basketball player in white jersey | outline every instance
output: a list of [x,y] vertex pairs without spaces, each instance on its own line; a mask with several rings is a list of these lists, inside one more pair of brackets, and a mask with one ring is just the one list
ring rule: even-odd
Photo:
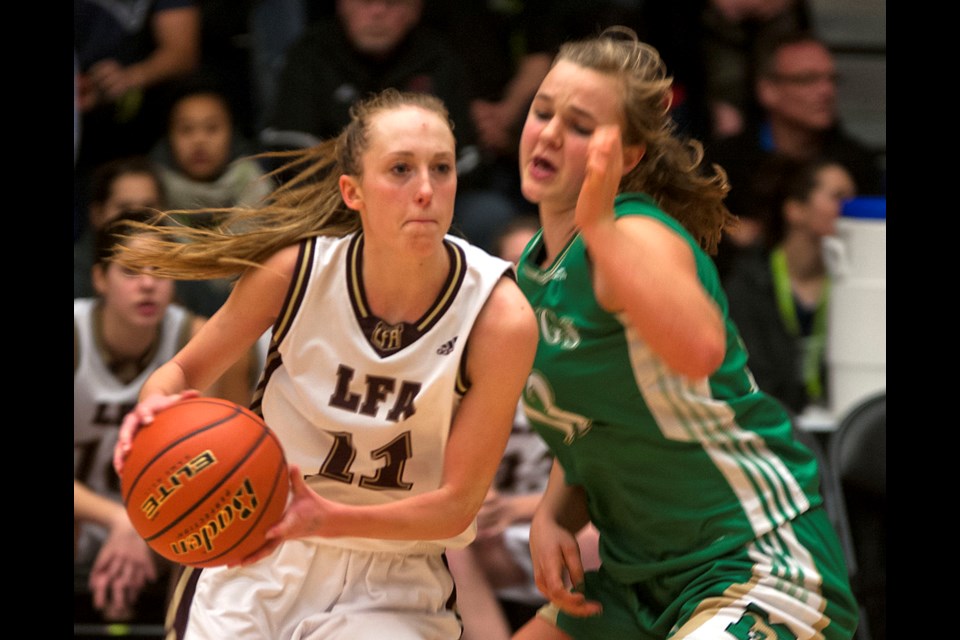
[[292,496],[282,520],[270,531],[267,544],[238,566],[191,571],[185,577],[172,637],[189,639],[362,639],[389,636],[392,640],[455,639],[461,634],[454,584],[443,554],[447,547],[464,547],[474,536],[476,514],[493,479],[511,429],[515,408],[536,349],[536,319],[515,283],[513,266],[449,234],[456,188],[456,145],[446,108],[433,96],[388,90],[354,106],[352,121],[337,138],[306,150],[290,162],[306,168],[274,193],[269,204],[257,210],[231,209],[221,235],[213,239],[186,229],[173,246],[159,238],[119,257],[129,269],[152,265],[169,277],[218,277],[243,272],[230,298],[191,343],[146,381],[139,403],[126,418],[114,457],[120,469],[137,428],[149,428],[154,413],[209,383],[272,327],[267,361],[252,406],[279,436],[291,467]]
[[[136,404],[140,387],[154,370],[172,357],[207,320],[174,303],[174,281],[155,277],[151,272],[134,273],[108,261],[122,237],[118,231],[127,220],[149,221],[151,215],[145,211],[128,210],[119,212],[97,232],[94,241],[94,261],[90,276],[97,296],[74,299],[74,397],[75,573],[86,576],[92,607],[106,621],[126,620],[142,613],[135,606],[145,589],[158,592],[161,604],[167,587],[157,580],[168,573],[170,566],[150,550],[132,527],[120,499],[119,478],[111,462],[122,418]],[[231,397],[220,380],[213,390],[217,395]],[[242,379],[242,373],[232,368],[229,375]]]

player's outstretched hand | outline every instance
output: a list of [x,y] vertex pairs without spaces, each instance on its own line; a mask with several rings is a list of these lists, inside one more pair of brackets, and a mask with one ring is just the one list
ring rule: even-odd
[[182,400],[197,397],[201,394],[196,390],[190,389],[179,393],[170,395],[153,394],[138,403],[124,418],[121,424],[117,443],[114,450],[113,465],[119,475],[122,471],[124,462],[132,447],[132,440],[138,428],[148,425],[153,422],[154,417],[157,413]]

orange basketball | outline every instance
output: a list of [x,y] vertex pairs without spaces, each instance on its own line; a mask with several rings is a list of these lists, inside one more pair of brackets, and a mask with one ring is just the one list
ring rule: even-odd
[[264,544],[266,531],[279,520],[285,508],[289,491],[288,468],[280,442],[262,419],[247,409],[224,399],[202,397],[184,400],[156,414],[154,422],[138,428],[120,477],[123,501],[134,528],[157,553],[177,563],[198,567],[213,567],[237,562]]

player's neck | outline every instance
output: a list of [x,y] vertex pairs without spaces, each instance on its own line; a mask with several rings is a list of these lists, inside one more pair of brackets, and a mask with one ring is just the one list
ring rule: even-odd
[[374,315],[390,323],[416,322],[434,305],[441,290],[449,277],[450,261],[446,246],[441,246],[438,252],[412,260],[385,260],[382,254],[369,251],[369,247],[364,248],[361,273],[368,303]]
[[160,325],[153,331],[145,331],[141,328],[132,327],[121,321],[116,316],[105,311],[102,304],[96,307],[93,318],[94,335],[97,347],[109,369],[121,379],[131,379],[139,374],[155,353],[159,343]]

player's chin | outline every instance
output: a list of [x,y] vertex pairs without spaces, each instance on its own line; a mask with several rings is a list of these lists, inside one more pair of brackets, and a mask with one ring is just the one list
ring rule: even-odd
[[401,230],[402,236],[410,246],[424,250],[435,249],[449,230],[451,224],[435,219],[416,219],[405,222]]
[[544,185],[539,181],[525,174],[521,178],[520,191],[524,198],[529,202],[533,204],[538,204],[543,200],[544,194]]

